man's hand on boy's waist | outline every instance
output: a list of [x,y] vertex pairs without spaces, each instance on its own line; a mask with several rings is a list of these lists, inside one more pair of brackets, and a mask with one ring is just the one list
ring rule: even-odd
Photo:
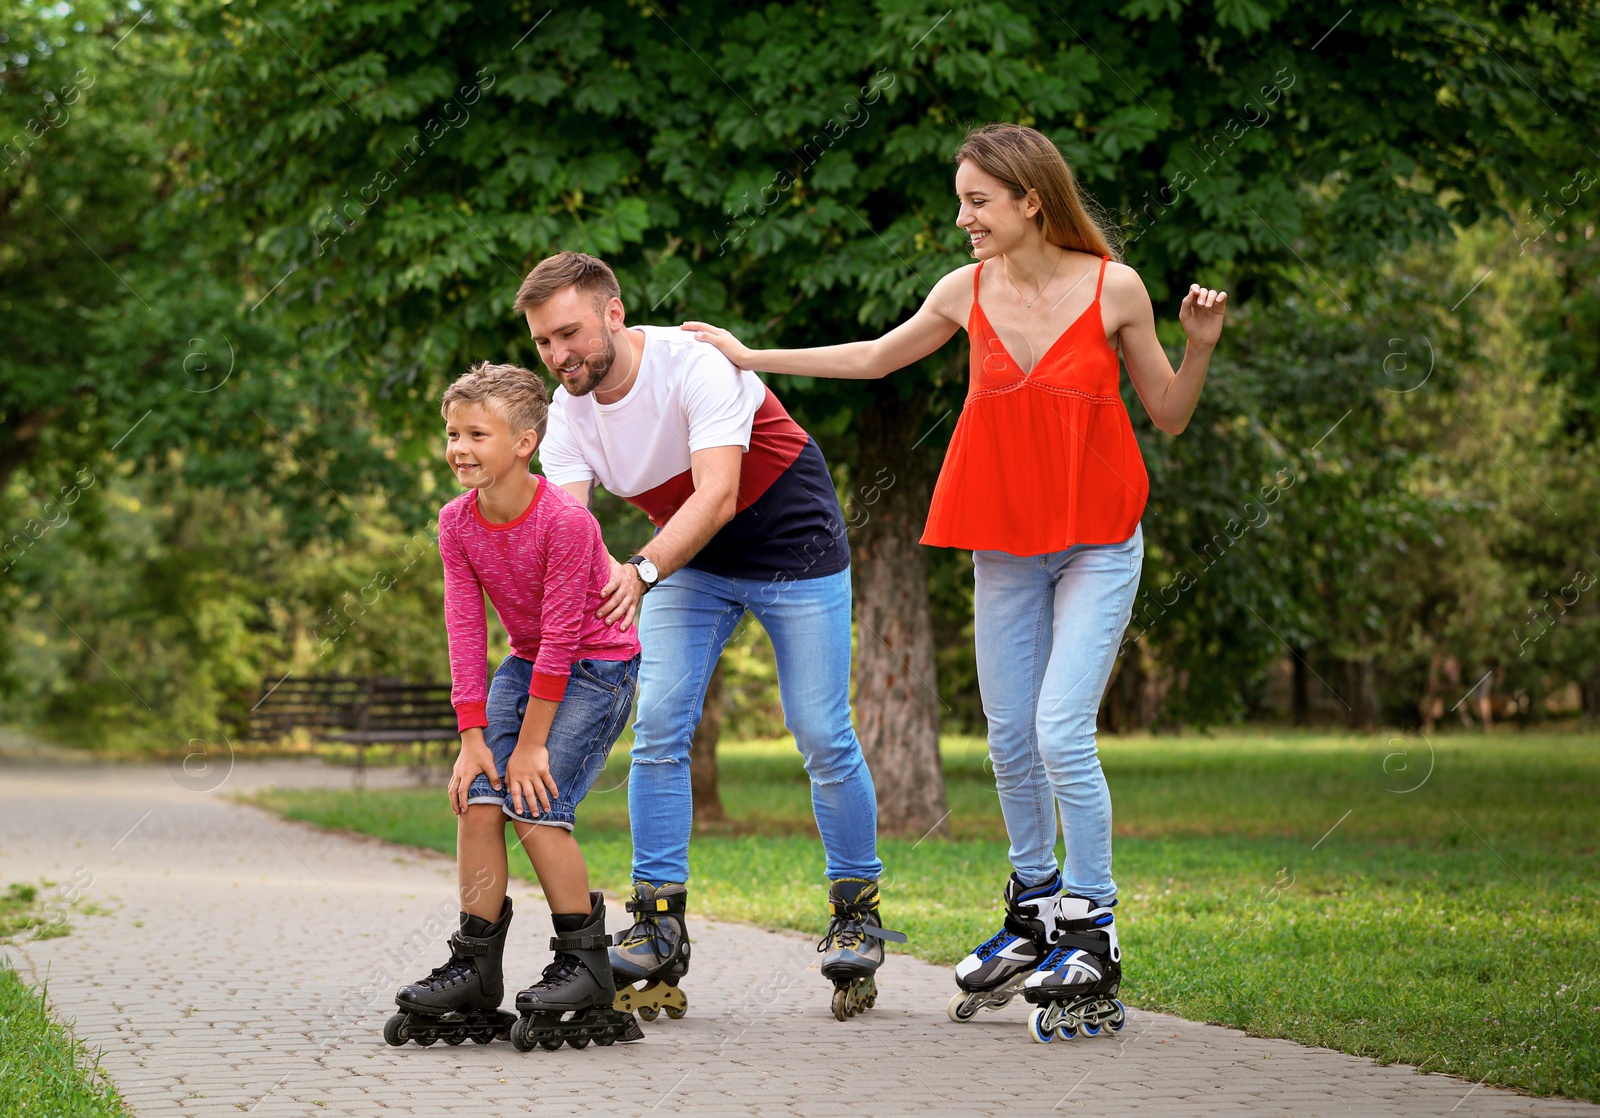
[[634,623],[645,588],[637,567],[630,563],[622,563],[610,558],[611,575],[602,591],[602,602],[597,614],[601,621],[608,625],[614,625],[621,631],[627,631]]

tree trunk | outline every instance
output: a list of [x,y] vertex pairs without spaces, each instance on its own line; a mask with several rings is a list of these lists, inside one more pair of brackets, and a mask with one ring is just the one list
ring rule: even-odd
[[1370,659],[1340,659],[1342,682],[1342,699],[1346,705],[1345,720],[1347,728],[1354,730],[1371,730],[1378,722],[1378,703],[1376,694],[1374,665]]
[[1580,691],[1583,717],[1592,720],[1600,720],[1600,666],[1591,671],[1587,679],[1580,682]]
[[702,715],[692,737],[690,760],[694,827],[698,831],[708,824],[724,823],[727,817],[720,795],[716,751],[723,722],[724,662],[719,659],[709,680],[704,698]]
[[1291,699],[1292,723],[1296,726],[1308,726],[1311,720],[1307,663],[1305,658],[1307,650],[1303,648],[1291,648],[1292,673],[1291,678]]
[[859,631],[855,671],[857,727],[876,787],[880,832],[922,835],[948,833],[946,797],[939,748],[940,699],[938,695],[925,555],[918,541],[930,498],[937,456],[915,446],[928,412],[921,396],[903,400],[889,380],[871,383],[872,400],[860,416],[856,485],[844,509],[851,528],[855,616]]
[[1101,729],[1109,733],[1125,734],[1137,730],[1145,723],[1147,682],[1143,664],[1142,650],[1138,641],[1126,645],[1114,669],[1114,673],[1102,702],[1099,723]]
[[15,417],[9,427],[0,437],[0,492],[3,492],[13,473],[33,457],[44,432],[65,410],[65,405],[44,409],[37,409]]

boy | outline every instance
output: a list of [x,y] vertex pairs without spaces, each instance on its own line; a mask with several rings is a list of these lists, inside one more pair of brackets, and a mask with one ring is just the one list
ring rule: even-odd
[[[616,990],[608,959],[603,895],[590,891],[585,861],[572,833],[576,805],[590,789],[625,724],[635,697],[640,647],[636,633],[601,623],[596,614],[611,569],[598,524],[582,504],[528,469],[545,429],[549,401],[540,377],[518,366],[478,363],[445,391],[441,411],[446,423],[446,460],[465,491],[442,508],[438,521],[453,690],[462,744],[447,790],[458,821],[458,877],[462,910],[449,961],[395,996],[401,1010],[384,1030],[388,1043],[487,1041],[506,1034],[520,1050],[641,1038],[634,1016],[611,1009]],[[553,912],[555,959],[538,982],[515,998],[520,1020],[498,1010],[503,996],[501,961],[511,917],[505,831],[509,816]],[[508,634],[512,650],[487,687],[485,591]]]

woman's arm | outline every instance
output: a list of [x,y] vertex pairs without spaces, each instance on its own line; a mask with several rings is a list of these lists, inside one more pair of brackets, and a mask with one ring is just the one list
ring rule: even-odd
[[1180,308],[1179,318],[1189,341],[1180,367],[1175,373],[1156,335],[1153,307],[1143,283],[1134,270],[1122,265],[1111,265],[1114,270],[1107,278],[1107,295],[1111,295],[1124,321],[1120,331],[1125,363],[1135,389],[1156,427],[1176,436],[1185,429],[1197,405],[1212,355],[1223,328],[1226,293],[1192,285]]
[[681,329],[694,331],[696,339],[712,344],[740,369],[843,379],[878,379],[924,358],[948,342],[965,323],[959,316],[960,293],[971,288],[970,269],[964,267],[941,278],[914,317],[877,339],[797,350],[750,350],[727,331],[700,321],[683,322]]

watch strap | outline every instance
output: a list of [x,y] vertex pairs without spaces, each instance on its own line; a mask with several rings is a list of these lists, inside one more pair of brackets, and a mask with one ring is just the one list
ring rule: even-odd
[[634,554],[627,562],[638,569],[640,579],[646,590],[653,588],[659,581],[659,568],[656,580],[646,580],[642,570],[642,563],[649,561],[654,568],[654,563],[641,554]]

